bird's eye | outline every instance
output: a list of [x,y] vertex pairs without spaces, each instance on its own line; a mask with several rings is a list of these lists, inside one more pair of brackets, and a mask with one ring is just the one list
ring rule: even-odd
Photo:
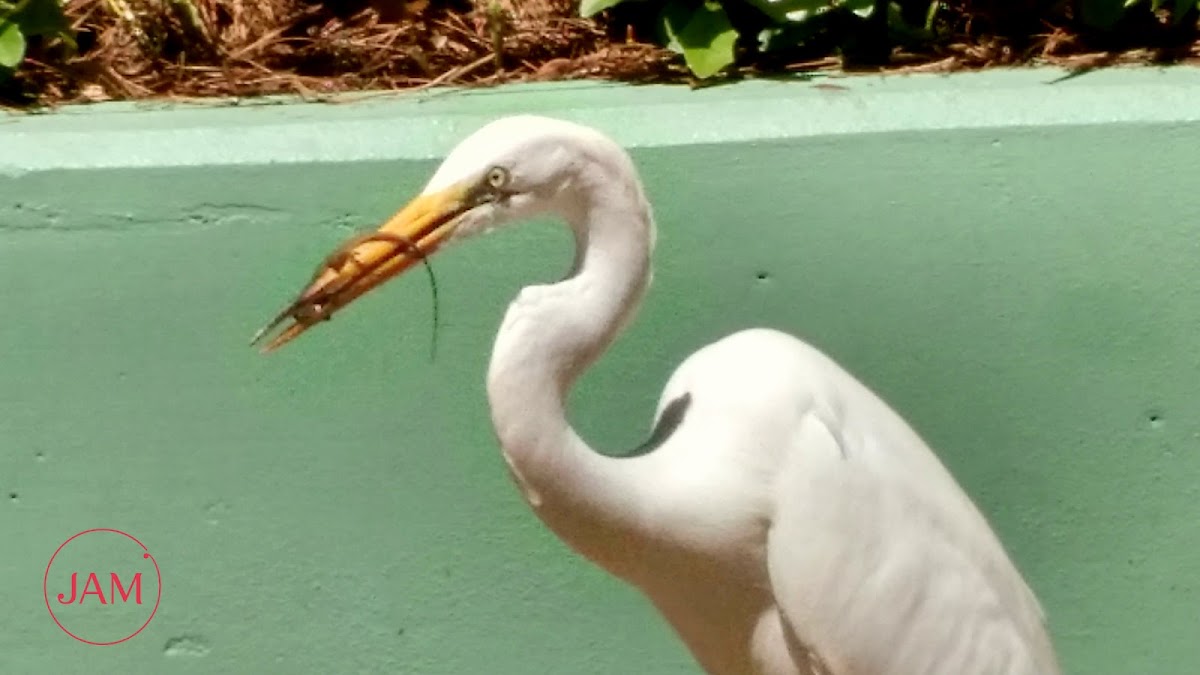
[[490,169],[486,177],[487,183],[493,188],[501,188],[508,182],[509,176],[508,172],[503,168],[498,166]]

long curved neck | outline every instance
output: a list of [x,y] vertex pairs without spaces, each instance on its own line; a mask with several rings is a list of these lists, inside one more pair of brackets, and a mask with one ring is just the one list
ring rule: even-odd
[[526,499],[546,524],[575,549],[615,572],[614,562],[599,559],[608,551],[621,549],[603,543],[609,537],[621,538],[638,525],[639,486],[626,461],[606,457],[592,450],[573,430],[566,416],[566,402],[573,383],[608,347],[632,317],[651,278],[650,259],[655,237],[651,212],[633,175],[608,176],[609,182],[576,185],[577,206],[559,212],[575,232],[577,251],[574,275],[556,284],[526,287],[510,306],[496,339],[487,381],[493,424],[509,466]]

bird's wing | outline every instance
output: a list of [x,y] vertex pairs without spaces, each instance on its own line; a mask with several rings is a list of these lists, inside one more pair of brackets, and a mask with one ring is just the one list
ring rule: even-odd
[[819,653],[834,673],[922,673],[928,675],[1050,675],[1059,672],[1038,603],[982,518],[968,505],[955,505],[957,488],[939,473],[905,472],[871,460],[878,455],[866,447],[856,447],[815,412],[806,416],[796,432],[793,460],[780,477],[777,507],[767,538],[767,561],[773,594],[788,631]]
[[[820,351],[784,333],[758,329],[737,333],[696,353],[672,378],[659,407],[690,391],[708,437],[737,438],[738,443],[723,443],[724,467],[761,463],[756,491],[765,491],[766,557],[771,591],[792,639],[819,654],[833,673],[952,675],[1054,675],[1059,672],[1040,606],[982,515],[919,436],[879,398]],[[692,452],[705,444],[694,439]]]

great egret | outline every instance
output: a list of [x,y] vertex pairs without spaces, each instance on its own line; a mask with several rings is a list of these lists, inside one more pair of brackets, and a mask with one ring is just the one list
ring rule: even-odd
[[495,341],[487,379],[492,422],[513,478],[537,516],[574,550],[645,593],[709,673],[725,675],[1054,675],[1060,671],[1039,604],[987,522],[922,439],[876,395],[820,351],[787,334],[761,328],[738,332],[696,351],[673,373],[662,394],[649,442],[636,457],[614,458],[596,453],[571,429],[564,405],[574,380],[599,357],[628,323],[650,280],[655,223],[632,159],[615,142],[593,129],[543,117],[517,116],[491,122],[461,142],[446,158],[421,194],[373,234],[352,240],[327,259],[306,290],[258,335],[292,320],[266,347],[269,352],[452,241],[536,215],[557,215],[575,232],[576,256],[570,276],[556,283],[525,287],[509,307]]

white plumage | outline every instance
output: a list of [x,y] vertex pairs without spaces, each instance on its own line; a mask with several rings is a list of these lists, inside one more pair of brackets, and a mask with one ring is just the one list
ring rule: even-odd
[[553,214],[575,232],[578,253],[571,274],[561,282],[526,287],[509,307],[497,336],[487,380],[493,425],[514,478],[537,516],[574,550],[641,590],[679,634],[700,664],[713,675],[1055,675],[1060,671],[1038,602],[985,520],[926,444],[884,402],[820,351],[782,332],[757,328],[730,335],[692,354],[669,378],[656,413],[652,448],[636,457],[610,458],[591,450],[566,421],[565,402],[573,383],[605,350],[632,317],[650,278],[655,225],[633,163],[619,146],[593,129],[541,117],[519,116],[494,121],[464,140],[446,159],[422,194],[370,238],[349,243],[277,319],[294,321],[267,349],[275,348],[411,265],[445,243],[535,215]]

